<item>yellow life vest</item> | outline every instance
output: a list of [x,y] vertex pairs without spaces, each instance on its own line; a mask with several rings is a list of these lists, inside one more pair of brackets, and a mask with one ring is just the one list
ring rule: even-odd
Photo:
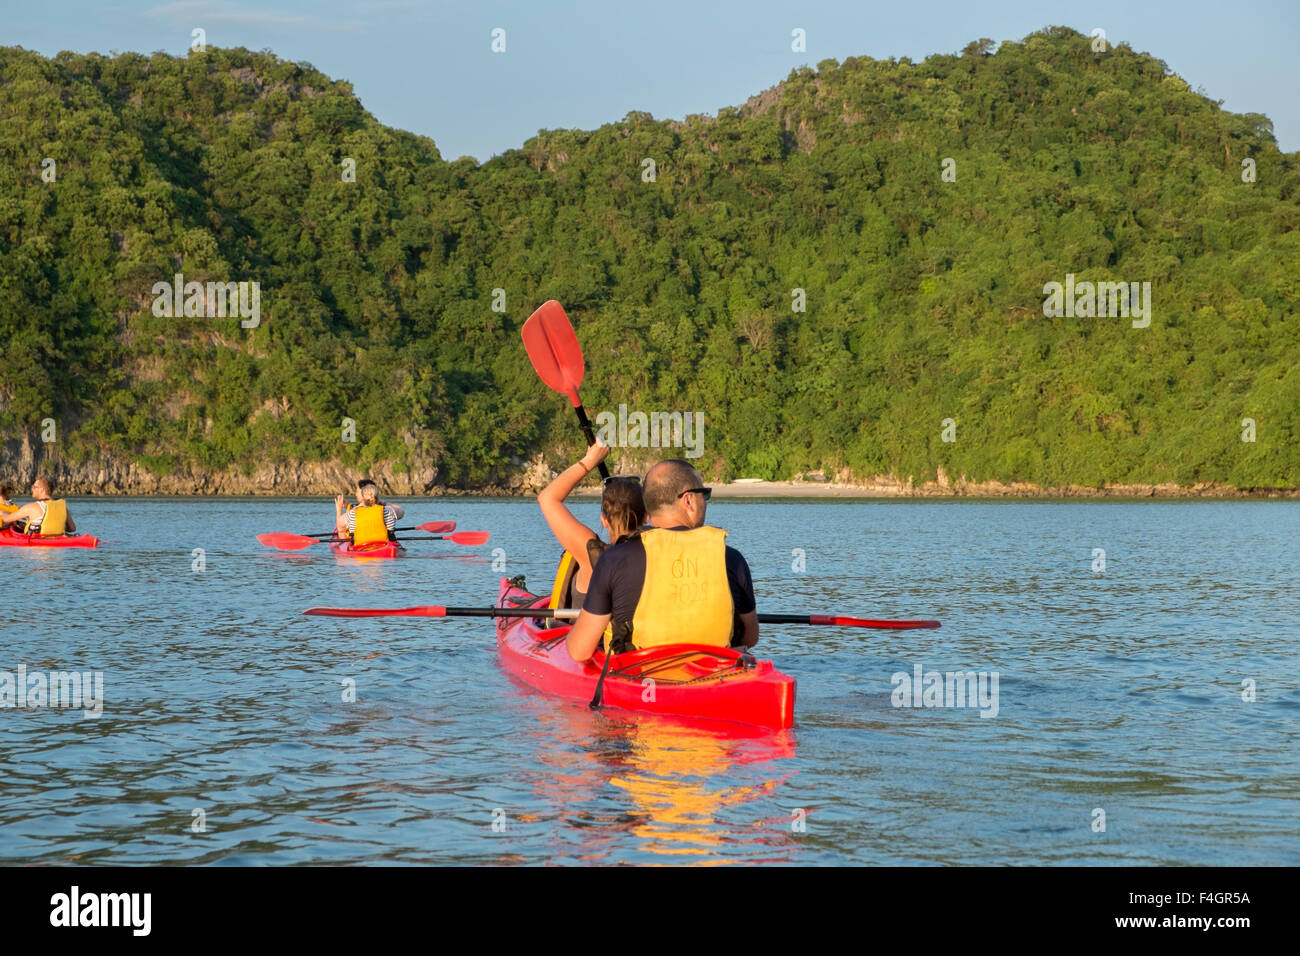
[[[579,569],[578,562],[566,549],[562,554],[557,570],[549,602],[547,606],[552,609],[568,608],[572,595],[572,584]],[[556,623],[553,618],[552,623]]]
[[12,513],[18,510],[20,506],[13,504],[0,504],[0,513]]
[[638,649],[667,644],[687,643],[730,646],[734,623],[734,607],[725,564],[726,532],[718,528],[704,526],[686,531],[651,529],[641,532],[640,537],[646,551],[646,573],[641,593],[631,624],[631,647]]
[[385,523],[384,506],[376,504],[369,506],[360,506],[354,509],[355,520],[352,541],[354,546],[360,546],[389,541],[389,534]]
[[[557,570],[548,604],[549,609],[563,609],[582,608],[575,600],[576,578],[581,566],[569,551],[565,550],[562,554]],[[606,548],[605,543],[596,537],[587,542],[587,552],[593,568]],[[569,619],[552,618],[548,624],[549,627],[565,626],[573,622]],[[606,630],[607,636],[610,630],[607,626]]]
[[45,513],[40,524],[39,535],[44,537],[63,535],[66,530],[67,512],[65,499],[50,499],[45,501]]

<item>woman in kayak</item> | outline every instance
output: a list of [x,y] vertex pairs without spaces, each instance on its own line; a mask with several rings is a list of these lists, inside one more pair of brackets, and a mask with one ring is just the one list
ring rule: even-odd
[[12,503],[11,499],[14,489],[11,483],[0,484],[0,514],[12,513],[18,510],[18,505]]
[[46,537],[75,532],[76,526],[68,512],[65,500],[52,498],[52,481],[43,477],[37,477],[34,481],[31,490],[33,501],[11,512],[0,514],[0,528],[13,524],[20,533],[32,535],[39,534]]
[[[609,447],[599,442],[588,448],[582,459],[557,476],[538,496],[538,504],[551,530],[564,549],[552,594],[550,607],[581,609],[594,565],[607,545],[596,532],[578,520],[563,503],[568,495],[609,454]],[[612,476],[605,481],[602,495],[600,520],[612,544],[638,530],[647,519],[639,478]]]
[[[406,515],[401,505],[387,503],[379,498],[376,484],[371,479],[362,479],[357,482],[356,491],[358,506],[354,509],[346,508],[344,495],[336,497],[336,532],[340,538],[352,538],[355,544],[369,543],[384,539],[378,528],[380,516],[389,540],[396,523]],[[364,541],[356,540],[358,511],[369,526],[363,530]],[[381,507],[383,511],[372,513],[361,509]]]

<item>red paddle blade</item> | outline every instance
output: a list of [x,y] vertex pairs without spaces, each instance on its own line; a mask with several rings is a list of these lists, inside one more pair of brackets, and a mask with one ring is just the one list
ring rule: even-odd
[[847,626],[898,630],[909,629],[938,628],[942,624],[936,620],[882,620],[826,615],[811,615],[808,623],[838,626]]
[[579,407],[578,389],[582,382],[585,372],[583,355],[571,323],[559,302],[550,299],[537,309],[524,324],[521,333],[525,349],[539,377],[551,388],[568,396],[574,407]]
[[480,545],[486,542],[490,538],[490,533],[485,531],[469,531],[467,532],[458,532],[447,536],[447,539],[457,544],[469,546]]
[[400,616],[445,617],[446,608],[442,606],[419,606],[415,607],[396,609],[342,608],[328,607],[313,607],[300,612],[305,615],[347,617]]
[[432,534],[447,534],[455,530],[456,524],[454,521],[437,521],[435,522],[430,522],[417,526],[418,529]]
[[290,533],[264,533],[256,536],[258,541],[263,545],[281,550],[300,550],[320,542],[312,538]]

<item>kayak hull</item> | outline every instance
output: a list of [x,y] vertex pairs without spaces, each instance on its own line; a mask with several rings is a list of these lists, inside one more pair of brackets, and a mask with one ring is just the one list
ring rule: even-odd
[[[771,661],[754,659],[734,649],[682,643],[615,655],[601,695],[603,706],[670,716],[734,722],[778,729],[792,727],[796,685],[795,679],[776,670]],[[497,621],[498,658],[506,672],[537,690],[565,698],[591,702],[605,659],[600,650],[590,661],[576,662],[569,656],[564,639],[570,626],[545,628],[543,618],[502,618]],[[502,578],[497,607],[545,607],[548,599],[535,596]]]
[[391,541],[356,548],[348,541],[334,539],[329,542],[330,551],[340,557],[359,559],[390,559],[398,557],[404,554],[405,550],[399,543]]
[[0,546],[21,547],[31,547],[98,548],[98,538],[88,534],[61,535],[46,537],[36,535],[30,536],[16,533],[9,529],[0,530]]

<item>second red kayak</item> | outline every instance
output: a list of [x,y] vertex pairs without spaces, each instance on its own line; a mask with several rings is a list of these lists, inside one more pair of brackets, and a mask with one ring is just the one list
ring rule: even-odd
[[384,558],[395,558],[404,554],[405,550],[399,543],[391,541],[356,547],[349,541],[338,539],[334,539],[329,542],[330,550],[336,555],[343,557],[363,559]]
[[38,535],[26,535],[15,532],[11,529],[2,529],[0,533],[0,546],[21,547],[33,547],[94,548],[98,547],[98,538],[88,534],[56,535],[45,537]]
[[[796,685],[795,679],[776,670],[771,661],[757,660],[737,649],[684,643],[631,651],[614,657],[603,687],[603,703],[607,706],[674,716],[730,721],[772,728],[792,727]],[[497,624],[498,654],[502,665],[510,674],[539,690],[575,700],[591,701],[605,661],[601,650],[590,660],[580,663],[571,658],[564,643],[569,626],[545,628],[542,620],[531,618],[501,618]],[[546,607],[547,601],[501,579],[498,607]]]

